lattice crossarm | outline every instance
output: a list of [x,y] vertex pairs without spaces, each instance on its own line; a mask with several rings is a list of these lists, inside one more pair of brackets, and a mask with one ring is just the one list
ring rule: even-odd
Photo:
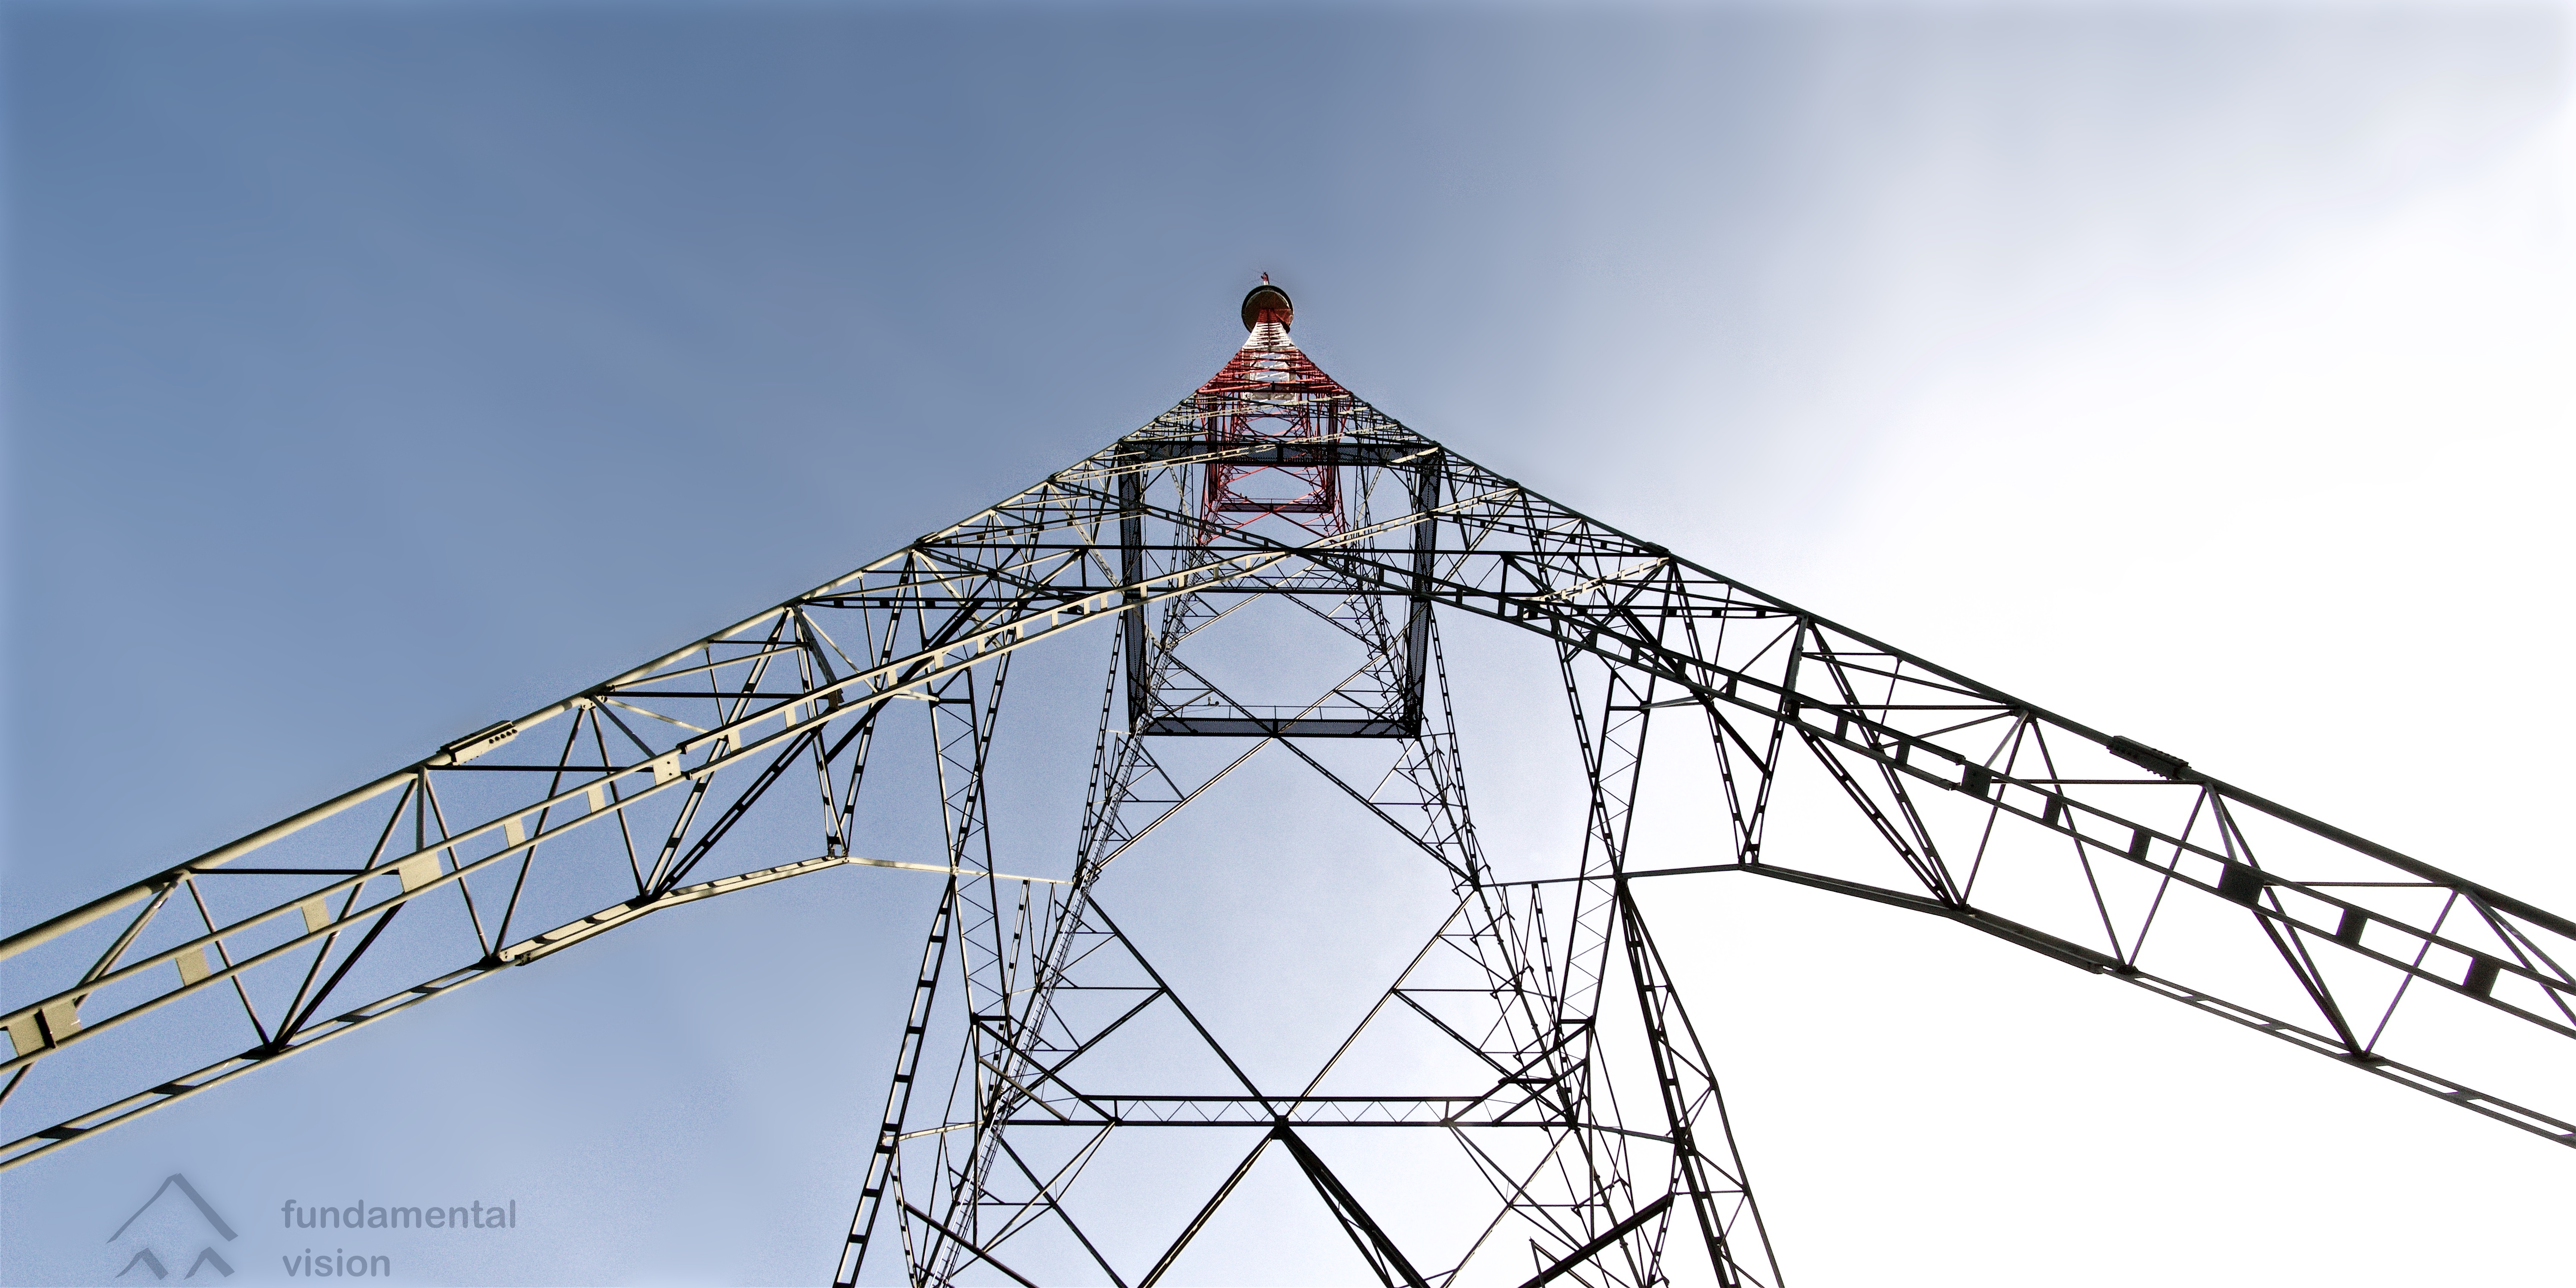
[[[2272,910],[2313,933],[2350,941],[2375,925],[2460,956],[2456,988],[2518,977],[2542,988],[2548,1014],[2576,987],[2565,970],[2576,951],[2576,926],[2534,905],[2439,869],[2199,773],[2173,757],[2073,722],[1682,563],[1694,576],[1687,590],[1662,580],[1665,605],[1641,607],[1633,596],[1621,615],[1762,616],[1795,613],[1799,633],[1818,642],[1801,650],[1794,679],[1783,649],[1744,661],[1639,629],[1604,611],[1605,582],[1591,582],[1584,593],[1550,600],[1546,593],[1516,598],[1450,578],[1434,584],[1437,601],[1547,635],[1555,644],[1682,685],[1707,703],[1757,718],[1789,716],[1801,733],[1896,776],[1912,787],[1958,794],[2019,821],[2051,829],[2101,857],[2153,863],[2181,883],[2248,904],[2261,889],[2289,889],[2315,901],[2305,916]],[[2212,833],[2191,828],[2189,804],[2200,793],[2224,798],[2388,869],[2383,878],[2455,892],[2512,946],[2478,948],[2440,937],[2422,921],[2265,867],[2260,856],[2232,852]],[[2046,735],[2061,763],[2081,748],[2086,763],[2036,769],[1995,764],[2007,734],[2025,727]],[[1353,552],[1345,563],[1373,562],[1388,576],[1400,571],[1366,552]],[[1492,562],[1528,566],[1535,556],[1524,553]],[[1643,578],[1654,582],[1660,561],[1648,560]]]

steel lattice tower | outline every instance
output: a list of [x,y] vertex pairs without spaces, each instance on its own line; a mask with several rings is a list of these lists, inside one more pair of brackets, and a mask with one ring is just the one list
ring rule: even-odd
[[[1639,903],[1642,883],[1731,872],[1788,881],[1936,916],[2204,1011],[2571,1146],[2576,1125],[2528,1103],[2564,1091],[2576,1016],[2576,925],[1817,617],[1501,479],[1378,411],[1319,370],[1290,339],[1291,302],[1266,280],[1243,301],[1246,343],[1208,383],[1142,429],[955,526],[581,693],[454,741],[409,767],[0,942],[35,991],[7,1002],[4,1102],[51,1060],[81,1110],[0,1145],[0,1167],[23,1162],[507,967],[526,965],[671,906],[844,867],[918,869],[943,877],[835,1281],[1162,1283],[1264,1158],[1292,1169],[1386,1285],[1781,1283],[1706,1050]],[[1416,952],[1341,1040],[1288,1083],[1254,1076],[1113,916],[1103,874],[1228,775],[1264,752],[1309,768],[1447,883]],[[1474,829],[1440,633],[1442,615],[1534,632],[1553,649],[1589,799],[1582,845],[1543,872],[1497,870]],[[1108,647],[1086,799],[1067,867],[1046,874],[997,872],[987,773],[1014,656],[1063,634]],[[1675,724],[1725,825],[1686,865],[1632,866],[1628,846],[1650,726]],[[1475,1221],[1431,1221],[1346,1160],[1389,1136],[1445,1142]],[[1214,1186],[1159,1211],[1091,1174],[1116,1144],[1147,1135],[1221,1153]],[[889,777],[932,784],[944,853],[857,854]],[[1800,794],[1855,819],[1867,845],[1766,844],[1767,826]],[[2528,1045],[2469,1085],[2425,1066],[2460,1067],[2460,1022]],[[1307,634],[1247,666],[1228,636],[1265,612]],[[1396,1029],[1444,1084],[1427,1089],[1368,1053]],[[1148,1253],[1104,1250],[1103,1223],[1151,1233]]]

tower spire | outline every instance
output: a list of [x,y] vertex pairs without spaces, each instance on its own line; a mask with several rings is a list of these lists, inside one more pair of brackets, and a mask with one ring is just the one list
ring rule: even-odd
[[1288,337],[1293,317],[1293,304],[1285,291],[1270,282],[1267,272],[1261,274],[1261,282],[1244,297],[1240,310],[1242,320],[1249,333],[1245,348],[1293,347]]

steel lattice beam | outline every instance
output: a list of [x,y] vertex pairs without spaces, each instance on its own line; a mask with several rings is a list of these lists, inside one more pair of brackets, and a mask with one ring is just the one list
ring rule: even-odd
[[[1610,1279],[1652,1283],[1676,1219],[1703,1242],[1722,1282],[1778,1282],[1709,1067],[1635,901],[1641,881],[1746,872],[1928,913],[2143,988],[2563,1144],[2576,1145],[2565,1065],[2531,1087],[2491,1085],[2408,1017],[2437,1006],[2576,1051],[2576,924],[1863,635],[1555,503],[1398,424],[1320,373],[1287,338],[1284,295],[1223,373],[1165,415],[1028,489],[863,567],[558,702],[458,739],[396,772],[0,942],[23,984],[1,1012],[0,1111],[21,1114],[49,1059],[73,1047],[109,1049],[67,1094],[78,1111],[8,1128],[0,1166],[18,1164],[510,966],[527,965],[663,909],[831,869],[916,867],[947,877],[839,1279],[892,1232],[926,1282],[1002,1262],[1032,1220],[1078,1227],[1066,1197],[1102,1138],[1129,1127],[1188,1126],[1267,1133],[1142,1281],[1161,1276],[1271,1142],[1286,1148],[1388,1283],[1457,1275],[1486,1245],[1436,1269],[1369,1210],[1298,1133],[1352,1127],[1433,1129],[1460,1137],[1506,1217],[1533,1228],[1529,1273],[1550,1279],[1581,1259]],[[1093,897],[1101,872],[1247,759],[1276,747],[1305,761],[1444,868],[1459,902],[1416,966],[1474,973],[1487,1000],[1472,1020],[1408,970],[1371,1015],[1415,1015],[1491,1066],[1492,1083],[1412,1096],[1330,1093],[1256,1088],[1214,1097],[1089,1083],[1076,1063],[1135,1015],[1188,1009]],[[1574,871],[1496,885],[1469,824],[1434,612],[1543,636],[1558,656],[1592,791],[1585,855]],[[985,767],[1012,654],[1083,630],[1110,649],[1090,799],[1070,872],[997,874],[985,841]],[[1636,869],[1624,858],[1646,728],[1663,709],[1693,708],[1715,766],[1701,787],[1727,819],[1699,862]],[[1189,657],[1251,603],[1302,605],[1354,657],[1344,680],[1278,705],[1227,690]],[[852,854],[869,764],[910,704],[927,717],[947,830],[945,854]],[[1595,1018],[1612,974],[1633,983],[1663,1104],[1660,1124],[1637,1128],[1603,1115]],[[1774,789],[1798,781],[1849,807],[1873,849],[1798,849]],[[964,1007],[962,1079],[935,1123],[914,1122],[935,1013]],[[1301,740],[1376,739],[1396,760],[1374,786],[1333,772]],[[1148,739],[1230,737],[1249,748],[1211,775],[1180,772]],[[1073,1019],[1085,973],[1118,960],[1139,979],[1116,1008]],[[813,848],[782,856],[738,841],[753,816],[793,819]],[[1010,1142],[1033,1131],[1090,1133],[1093,1143],[1035,1163]],[[1483,1132],[1546,1139],[1536,1171],[1472,1142]],[[210,1050],[187,1045],[211,1007],[237,1027]]]

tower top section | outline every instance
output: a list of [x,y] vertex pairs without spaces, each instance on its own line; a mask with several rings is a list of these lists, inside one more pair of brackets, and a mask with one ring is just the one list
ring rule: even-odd
[[1276,336],[1284,339],[1293,319],[1293,304],[1285,291],[1270,282],[1265,272],[1260,283],[1243,298],[1240,311],[1242,322],[1248,331],[1261,335],[1265,327],[1276,326]]
[[1266,408],[1285,400],[1326,399],[1354,400],[1351,394],[1319,369],[1302,353],[1289,334],[1294,310],[1289,295],[1264,273],[1259,284],[1243,297],[1239,312],[1248,334],[1237,353],[1199,389],[1194,407],[1201,414],[1271,416],[1275,411],[1248,412],[1235,404],[1246,397]]

